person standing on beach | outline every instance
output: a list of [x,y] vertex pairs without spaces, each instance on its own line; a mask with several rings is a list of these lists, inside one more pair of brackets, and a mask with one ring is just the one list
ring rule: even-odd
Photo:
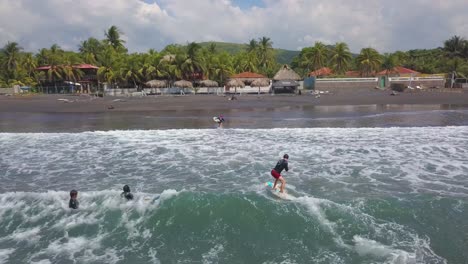
[[272,169],[271,174],[275,179],[273,189],[276,189],[277,183],[279,181],[281,182],[280,191],[282,194],[284,191],[284,190],[286,183],[285,179],[282,177],[281,173],[283,170],[287,171],[289,170],[288,165],[289,154],[284,154],[282,159],[279,160],[276,165],[274,169]]
[[78,192],[75,190],[71,190],[70,193],[69,208],[74,209],[78,209],[79,205],[79,203],[77,199]]

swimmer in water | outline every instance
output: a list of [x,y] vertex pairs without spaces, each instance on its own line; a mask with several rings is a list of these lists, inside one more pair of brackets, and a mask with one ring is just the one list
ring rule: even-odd
[[79,205],[79,203],[77,199],[78,192],[75,190],[71,190],[70,193],[69,208],[74,209],[78,209]]
[[131,200],[133,199],[133,195],[130,191],[130,187],[127,185],[126,184],[123,188],[123,192],[121,193],[121,197],[123,197],[127,199],[127,200]]

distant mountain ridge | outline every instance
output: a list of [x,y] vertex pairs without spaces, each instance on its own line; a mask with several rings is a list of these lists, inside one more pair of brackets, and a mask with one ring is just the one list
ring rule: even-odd
[[[212,43],[216,44],[216,47],[218,51],[225,51],[233,55],[246,50],[248,46],[247,44],[232,43],[224,42],[217,42],[211,41],[213,42],[205,42],[199,43],[202,47],[206,47],[210,45]],[[299,55],[300,51],[296,51],[283,49],[278,49],[274,48],[275,53],[277,62],[281,64],[291,64],[293,58]]]

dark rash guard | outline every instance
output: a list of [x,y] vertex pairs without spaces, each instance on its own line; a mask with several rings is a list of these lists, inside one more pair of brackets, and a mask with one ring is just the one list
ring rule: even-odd
[[74,199],[70,199],[69,204],[69,208],[76,209],[78,209],[79,205],[79,204],[78,200]]
[[285,159],[280,159],[277,163],[274,169],[276,171],[279,173],[280,173],[284,170],[288,171],[288,161]]

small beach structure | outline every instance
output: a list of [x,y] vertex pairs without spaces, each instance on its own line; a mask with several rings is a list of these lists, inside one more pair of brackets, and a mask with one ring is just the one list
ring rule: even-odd
[[206,79],[204,80],[203,80],[195,82],[195,87],[194,89],[196,93],[212,94],[213,93],[219,94],[221,92],[220,90],[219,83],[215,81]]
[[144,84],[148,87],[153,88],[166,88],[168,85],[167,81],[163,80],[151,80],[147,82]]
[[279,71],[277,72],[273,78],[273,82],[272,87],[274,93],[295,93],[299,85],[298,81],[303,79],[287,65],[283,65]]
[[175,82],[174,82],[173,86],[179,88],[181,88],[180,93],[180,94],[185,95],[185,88],[193,88],[193,83],[185,80],[180,80]]
[[258,78],[251,82],[250,86],[253,87],[258,87],[258,94],[260,94],[260,87],[263,87],[270,86],[270,80],[266,78]]
[[201,81],[200,82],[200,87],[219,87],[219,86],[218,82],[211,80],[203,80]]
[[230,79],[226,84],[226,91],[230,91],[230,88],[234,88],[234,94],[238,93],[237,92],[237,88],[244,88],[245,86],[244,82],[241,81],[237,79]]
[[148,94],[163,94],[169,90],[169,82],[165,80],[150,80],[145,83],[145,87],[148,87],[142,90],[144,91],[144,92]]
[[385,70],[381,71],[376,74],[378,76],[383,76],[385,75],[391,77],[412,77],[419,76],[421,73],[411,69],[399,66],[397,66],[390,70]]
[[231,79],[236,79],[241,81],[245,84],[249,84],[255,80],[260,79],[266,79],[267,77],[261,74],[250,72],[241,72],[243,73],[236,74],[231,76]]
[[[39,82],[39,87],[42,92],[49,93],[73,93],[77,91],[82,92],[80,93],[98,91],[98,83],[97,72],[99,67],[89,64],[75,64],[73,65],[48,65],[40,66],[34,70],[45,73],[43,78]],[[58,77],[61,76],[53,73],[65,68],[70,68],[74,73],[75,77],[73,79],[69,79],[62,77]]]

